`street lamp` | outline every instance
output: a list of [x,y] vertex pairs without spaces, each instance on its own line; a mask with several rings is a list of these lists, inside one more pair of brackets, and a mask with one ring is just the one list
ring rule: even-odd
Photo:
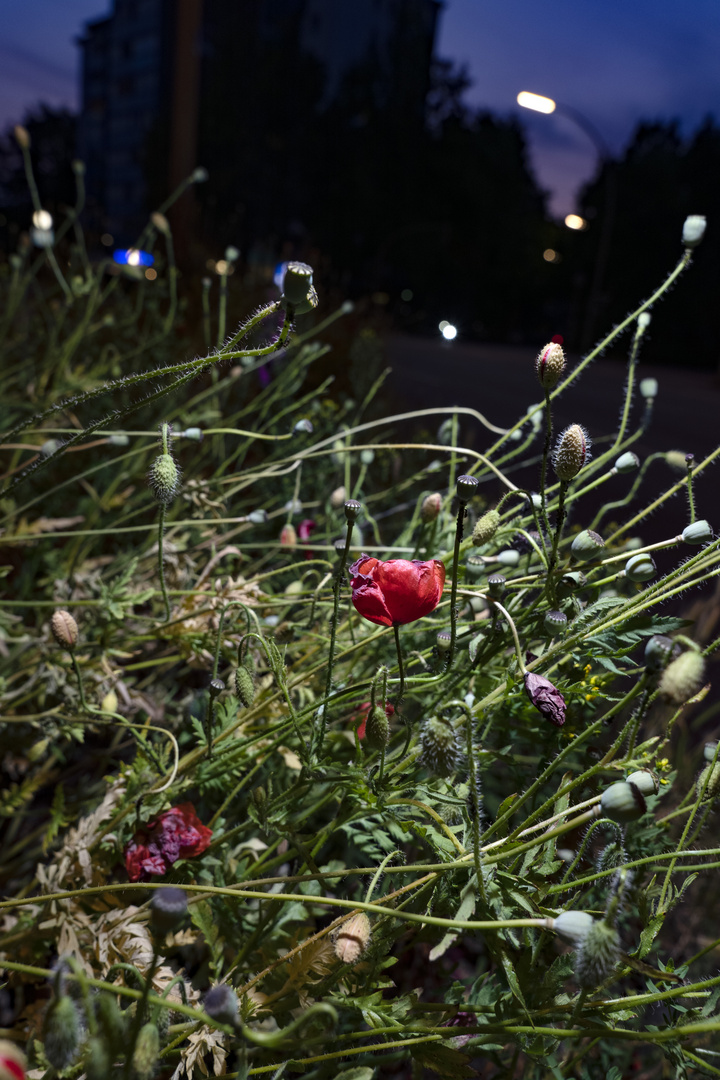
[[[592,342],[598,312],[609,251],[610,242],[615,213],[617,189],[617,178],[609,147],[596,127],[582,113],[568,105],[556,103],[553,99],[527,91],[521,91],[517,96],[517,103],[522,107],[546,114],[557,112],[573,121],[592,142],[598,155],[598,163],[605,176],[605,205],[602,220],[597,254],[580,345],[583,352]],[[565,220],[568,227],[578,229],[584,226],[576,223],[582,220],[576,215],[569,215]],[[575,219],[571,225],[569,218]]]

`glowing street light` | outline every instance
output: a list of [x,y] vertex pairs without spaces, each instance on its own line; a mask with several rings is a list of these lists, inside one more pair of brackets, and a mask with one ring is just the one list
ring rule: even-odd
[[554,112],[556,108],[556,103],[553,99],[527,91],[523,91],[517,94],[517,103],[522,107],[546,114],[550,114]]
[[568,214],[564,220],[566,227],[576,231],[582,231],[586,229],[588,224],[586,220],[580,216],[575,214]]

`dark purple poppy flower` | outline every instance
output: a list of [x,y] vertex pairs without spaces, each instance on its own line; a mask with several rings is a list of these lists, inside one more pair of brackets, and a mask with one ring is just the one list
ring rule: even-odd
[[526,672],[524,677],[526,693],[534,706],[557,727],[563,726],[565,721],[566,705],[564,697],[556,687],[547,679],[537,674]]

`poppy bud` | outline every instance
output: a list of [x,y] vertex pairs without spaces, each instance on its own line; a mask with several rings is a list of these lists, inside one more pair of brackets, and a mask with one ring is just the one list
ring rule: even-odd
[[283,300],[290,304],[298,305],[307,299],[313,284],[313,269],[308,264],[297,261],[288,262],[283,279]]
[[489,576],[487,580],[487,590],[490,597],[494,599],[498,599],[502,596],[505,589],[506,579],[501,573],[496,573]]
[[640,553],[633,556],[627,561],[624,571],[626,577],[630,580],[636,582],[641,582],[649,580],[656,576],[657,572],[657,568],[655,563],[651,556],[647,553]]
[[251,511],[248,515],[247,520],[253,524],[265,524],[268,520],[268,513],[263,509]]
[[61,647],[71,651],[74,649],[78,639],[78,627],[74,617],[64,610],[57,610],[53,615],[50,622],[51,630],[56,641]]
[[681,451],[673,450],[675,451],[668,451],[665,455],[665,462],[673,469],[685,474],[687,470],[686,461],[686,455]]
[[78,1049],[80,1033],[78,1013],[72,1000],[67,995],[61,995],[51,1002],[46,1015],[43,1030],[43,1043],[45,1055],[52,1066],[58,1071],[64,1070],[74,1060]]
[[114,997],[109,993],[101,992],[95,1000],[95,1010],[99,1026],[105,1040],[110,1048],[111,1052],[115,1053],[123,1047],[126,1037],[126,1025],[125,1014],[119,1009]]
[[159,503],[167,505],[173,500],[179,488],[180,471],[174,459],[170,453],[161,453],[155,460],[151,466],[148,477],[148,481],[155,497]]
[[245,708],[250,708],[253,704],[255,693],[254,681],[251,673],[247,666],[240,664],[235,673],[235,693],[237,698]]
[[491,540],[495,534],[500,524],[500,516],[496,509],[488,511],[478,519],[473,529],[472,536],[472,543],[476,546],[481,546]]
[[182,434],[183,437],[199,443],[203,441],[204,434],[201,428],[197,427],[191,427],[186,429]]
[[520,560],[520,553],[513,549],[505,549],[496,556],[496,561],[500,563],[501,565],[509,567],[514,567],[518,565]]
[[204,167],[200,166],[195,168],[191,176],[191,182],[198,183],[206,182],[209,177],[208,170]]
[[704,757],[706,761],[711,762],[715,759],[717,748],[717,740],[707,742],[704,746]]
[[640,381],[639,386],[639,390],[642,397],[649,400],[653,400],[657,397],[658,389],[658,383],[655,378],[649,377]]
[[603,538],[596,532],[592,530],[582,530],[574,539],[571,546],[571,552],[576,561],[583,562],[590,561],[599,558],[605,546]]
[[552,341],[542,349],[535,360],[536,371],[541,385],[547,390],[551,389],[556,386],[561,377],[565,367],[565,356],[561,345]]
[[614,467],[615,471],[619,474],[627,474],[636,470],[639,466],[640,462],[639,458],[635,453],[628,451],[617,458]]
[[545,630],[550,636],[554,636],[565,631],[567,624],[567,617],[563,612],[557,611],[547,611],[545,614],[543,624]]
[[384,708],[377,706],[370,711],[366,721],[365,732],[365,740],[367,745],[372,749],[380,750],[386,747],[389,741],[390,733],[388,717]]
[[421,505],[420,515],[423,523],[428,524],[436,520],[440,512],[442,505],[442,498],[440,494],[436,492],[425,497]]
[[358,961],[366,949],[370,939],[371,929],[368,917],[363,911],[352,917],[340,927],[333,940],[335,955],[344,963],[352,964]]
[[220,984],[211,988],[204,997],[203,1004],[205,1011],[210,1017],[220,1023],[231,1025],[236,1023],[238,1016],[238,1003],[237,996],[228,984]]
[[442,653],[449,651],[451,643],[451,632],[448,630],[442,630],[438,632],[436,640],[438,651]]
[[18,1046],[14,1043],[8,1040],[0,1039],[0,1080],[25,1080],[26,1058]]
[[603,793],[600,805],[602,815],[619,824],[625,824],[640,819],[647,809],[644,797],[638,787],[626,781],[620,781],[610,785]]
[[367,466],[373,463],[375,458],[375,454],[373,450],[367,448],[360,451],[360,458],[361,464]]
[[466,503],[475,493],[479,483],[478,478],[468,475],[462,475],[457,478],[456,489],[457,497],[461,503]]
[[682,241],[685,247],[691,249],[699,245],[703,238],[706,228],[706,217],[703,215],[691,215],[686,218],[683,226],[682,237]]
[[684,652],[669,664],[663,673],[659,686],[660,694],[665,701],[679,706],[684,704],[697,693],[703,687],[705,672],[705,661],[700,653],[693,649]]
[[24,149],[28,149],[31,144],[31,138],[26,128],[21,125],[15,125],[14,130],[14,136],[19,146]]
[[710,542],[713,538],[713,530],[709,523],[705,520],[700,520],[692,523],[685,527],[681,535],[684,543],[695,545],[700,545]]
[[666,666],[670,659],[674,647],[674,643],[672,639],[664,635],[653,635],[647,642],[644,653],[645,663],[649,670],[654,671],[660,671]]
[[659,783],[657,777],[650,770],[644,769],[633,772],[626,778],[626,782],[636,787],[643,796],[649,796],[657,793],[659,789]]
[[606,845],[599,855],[597,861],[597,867],[598,871],[614,869],[624,864],[627,860],[627,853],[623,844],[617,840],[613,840]]
[[649,312],[645,311],[640,313],[637,320],[637,324],[639,329],[643,331],[650,325],[652,316]]
[[294,526],[290,523],[283,525],[280,534],[280,544],[282,547],[293,548],[297,545],[297,534]]
[[314,426],[310,420],[306,418],[302,418],[296,422],[293,428],[293,434],[305,433],[312,434],[314,430]]
[[590,930],[594,922],[593,917],[587,912],[572,910],[562,912],[552,920],[552,929],[567,941],[575,946],[581,942]]
[[184,919],[188,911],[187,896],[183,889],[172,887],[166,887],[154,891],[150,904],[151,916],[150,920],[152,929],[158,934],[165,934],[176,927]]
[[720,761],[713,764],[706,765],[698,777],[696,785],[696,790],[699,796],[707,780],[707,785],[705,788],[706,797],[715,797],[720,790]]
[[138,1035],[132,1059],[132,1064],[138,1080],[149,1080],[153,1077],[159,1054],[159,1034],[157,1026],[150,1021],[142,1027]]
[[607,925],[602,919],[593,923],[579,945],[576,958],[575,972],[578,983],[585,989],[593,989],[610,976],[614,970],[619,958],[619,936],[615,928]]
[[468,577],[476,579],[483,575],[485,571],[485,561],[483,557],[471,554],[468,557],[465,564]]
[[108,1049],[101,1039],[94,1037],[89,1040],[84,1066],[87,1080],[106,1080],[111,1074],[112,1063]]
[[580,424],[572,424],[559,437],[553,457],[553,466],[557,476],[563,482],[567,483],[575,477],[590,458],[589,450],[590,442],[588,434]]
[[354,523],[361,512],[361,503],[356,500],[347,500],[344,504],[344,509],[346,520],[350,523]]
[[166,236],[170,236],[170,228],[168,220],[165,215],[159,212],[153,212],[151,215],[151,221],[154,227],[161,233]]
[[334,489],[330,496],[330,504],[333,509],[338,509],[343,506],[346,500],[346,492],[345,487],[341,485],[338,488]]
[[422,763],[435,774],[441,777],[448,777],[457,771],[461,760],[462,754],[458,737],[452,725],[447,721],[437,718],[431,718],[422,725],[420,736],[422,751]]

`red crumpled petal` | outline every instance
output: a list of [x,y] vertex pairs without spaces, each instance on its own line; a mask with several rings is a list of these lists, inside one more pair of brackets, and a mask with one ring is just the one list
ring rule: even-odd
[[191,803],[185,803],[163,812],[157,819],[135,835],[125,851],[126,868],[131,881],[144,880],[151,874],[164,875],[169,867],[180,858],[189,858],[200,854],[205,851],[211,842],[212,830],[202,824]]
[[369,621],[385,626],[402,625],[413,622],[434,610],[440,600],[445,580],[445,569],[443,564],[435,560],[389,560],[385,562],[363,555],[350,568],[353,605],[360,614]]
[[563,726],[565,721],[566,705],[563,695],[547,678],[526,671],[524,678],[526,691],[533,705],[556,726]]

